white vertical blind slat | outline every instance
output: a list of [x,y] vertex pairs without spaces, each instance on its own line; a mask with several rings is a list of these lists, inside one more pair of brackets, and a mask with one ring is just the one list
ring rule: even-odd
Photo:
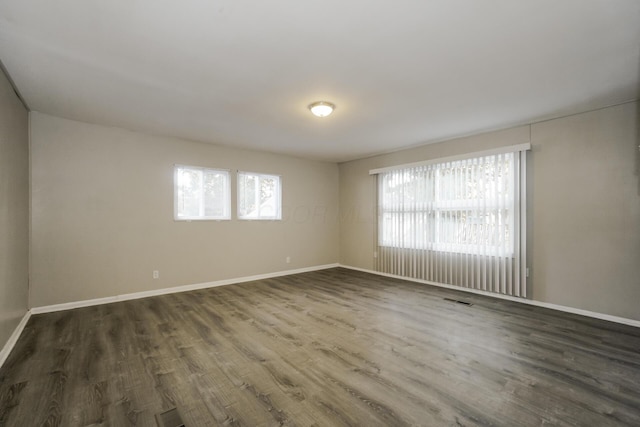
[[378,242],[376,266],[380,271],[442,283],[518,296],[526,295],[521,245],[524,230],[520,226],[524,202],[519,195],[524,181],[521,176],[520,153],[499,153],[478,158],[423,164],[411,168],[389,170],[378,175],[378,226],[376,230]]

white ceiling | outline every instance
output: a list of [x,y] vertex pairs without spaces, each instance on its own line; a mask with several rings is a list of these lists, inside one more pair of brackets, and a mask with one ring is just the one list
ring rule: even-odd
[[[640,0],[224,0],[0,0],[0,59],[31,110],[77,120],[213,143],[269,151],[331,161],[343,161],[453,137],[555,117],[636,99],[640,89]],[[334,115],[323,119],[312,117],[306,105],[324,99],[338,105]]]

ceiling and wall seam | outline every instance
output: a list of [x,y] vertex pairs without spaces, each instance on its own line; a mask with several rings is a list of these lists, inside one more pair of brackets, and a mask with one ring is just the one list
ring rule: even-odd
[[31,110],[25,100],[7,69],[1,59],[0,60],[0,71],[2,71],[6,77],[14,92],[19,100],[28,112],[32,111]]

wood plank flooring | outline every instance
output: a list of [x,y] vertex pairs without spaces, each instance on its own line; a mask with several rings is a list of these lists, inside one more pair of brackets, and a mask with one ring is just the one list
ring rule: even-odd
[[[530,306],[337,268],[273,279],[33,316],[0,372],[0,426],[156,426],[154,415],[177,406],[187,426],[471,426],[480,425],[503,426],[640,426],[640,329]],[[442,298],[462,299],[474,304],[468,307]]]

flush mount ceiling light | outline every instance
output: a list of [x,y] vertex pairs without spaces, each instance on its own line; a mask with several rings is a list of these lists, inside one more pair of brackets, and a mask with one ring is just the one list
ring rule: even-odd
[[331,114],[335,108],[335,105],[324,101],[319,101],[321,102],[316,102],[309,105],[308,107],[313,114],[318,117],[325,117]]

